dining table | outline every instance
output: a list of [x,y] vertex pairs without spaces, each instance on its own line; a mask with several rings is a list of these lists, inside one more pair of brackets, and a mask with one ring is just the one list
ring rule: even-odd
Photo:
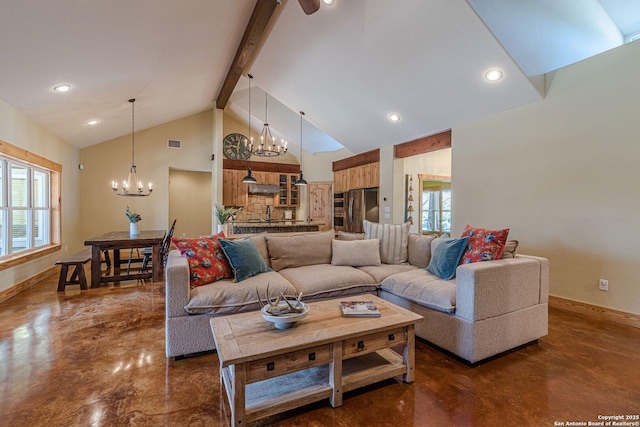
[[[145,231],[140,231],[139,234],[132,234],[128,231],[112,231],[83,241],[85,246],[91,246],[91,288],[99,288],[103,283],[118,282],[126,280],[151,279],[156,282],[161,280],[161,266],[160,257],[161,245],[166,234],[166,230],[149,230]],[[147,248],[152,247],[152,269],[151,273],[144,271],[132,273],[128,267],[125,274],[122,274],[120,266],[122,263],[120,256],[120,250],[125,249],[130,249]],[[101,269],[101,260],[103,251],[109,251],[113,251],[113,270],[109,270],[103,275]]]

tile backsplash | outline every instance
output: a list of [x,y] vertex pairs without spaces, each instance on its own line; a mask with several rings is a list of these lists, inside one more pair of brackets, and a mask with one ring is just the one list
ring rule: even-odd
[[291,211],[291,219],[295,220],[295,214],[296,216],[295,208],[274,207],[274,195],[254,194],[249,194],[247,206],[243,207],[243,209],[238,212],[235,219],[237,221],[244,221],[252,219],[266,219],[266,207],[271,205],[271,220],[280,220],[285,219],[285,211]]

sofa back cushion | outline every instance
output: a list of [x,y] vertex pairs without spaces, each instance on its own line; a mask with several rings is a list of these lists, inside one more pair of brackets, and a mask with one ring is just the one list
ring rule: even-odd
[[269,256],[268,249],[266,241],[266,232],[249,237],[255,244],[267,267],[271,268],[271,262]]
[[408,241],[408,262],[412,265],[422,268],[428,267],[431,257],[431,242],[437,237],[434,235],[427,235],[409,234]]
[[337,235],[337,239],[340,240],[345,240],[349,241],[356,240],[364,240],[365,238],[365,234],[363,233],[354,233],[350,232],[338,231]]
[[381,264],[379,249],[379,239],[367,239],[365,240],[356,240],[350,241],[332,240],[332,259],[331,264],[334,265],[359,267],[364,266],[377,266]]
[[334,235],[334,230],[322,232],[315,232],[289,236],[277,236],[269,234],[266,235],[267,246],[272,268],[277,271],[287,268],[319,264],[330,264],[332,259],[332,242]]
[[380,239],[380,258],[383,263],[392,264],[399,264],[407,262],[407,254],[408,240],[410,224],[408,223],[394,225],[374,223],[363,219],[363,227],[367,239]]

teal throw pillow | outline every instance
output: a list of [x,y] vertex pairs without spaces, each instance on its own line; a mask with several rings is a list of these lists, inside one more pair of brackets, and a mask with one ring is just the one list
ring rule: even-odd
[[436,245],[429,264],[426,270],[444,280],[450,280],[455,276],[456,270],[463,253],[464,253],[469,237],[459,238],[441,238],[439,243]]
[[231,266],[234,273],[235,282],[240,282],[259,273],[273,271],[267,267],[256,245],[250,238],[240,240],[233,240],[219,239],[218,241]]

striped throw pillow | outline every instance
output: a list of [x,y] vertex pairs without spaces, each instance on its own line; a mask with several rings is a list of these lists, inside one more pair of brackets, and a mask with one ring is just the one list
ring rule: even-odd
[[399,264],[407,262],[408,254],[408,240],[410,224],[408,223],[394,225],[374,223],[363,219],[363,226],[365,233],[366,239],[380,239],[380,258],[382,263],[391,264]]

